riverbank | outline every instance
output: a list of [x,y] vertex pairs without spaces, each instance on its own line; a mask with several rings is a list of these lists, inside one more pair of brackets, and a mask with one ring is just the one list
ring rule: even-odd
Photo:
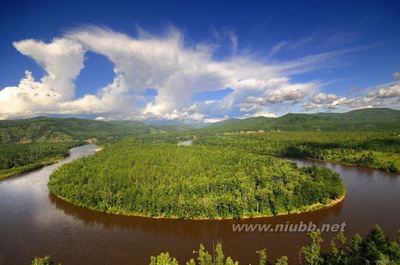
[[48,187],[51,192],[62,197],[67,198],[77,204],[103,212],[136,216],[140,215],[184,219],[238,219],[246,217],[263,217],[299,211],[303,212],[311,208],[317,208],[323,205],[312,205],[317,202],[325,202],[329,199],[341,196],[344,192],[344,186],[338,174],[328,169],[315,167],[299,168],[291,162],[278,159],[272,157],[252,154],[244,151],[202,146],[183,147],[171,144],[156,144],[148,145],[131,142],[122,142],[110,146],[95,155],[66,164],[50,176]]
[[10,177],[29,172],[42,168],[46,166],[54,164],[62,160],[67,157],[69,156],[67,155],[65,156],[60,156],[48,159],[47,160],[23,166],[4,170],[0,170],[0,181]]
[[[368,169],[374,170],[378,170],[389,173],[390,174],[396,174],[400,173],[400,167],[396,167],[389,171],[387,167],[378,166],[374,165],[367,166],[349,162],[339,160],[325,159],[320,159],[305,157],[295,157],[276,156],[279,157],[285,158],[300,159],[305,159],[310,161],[321,162],[326,162],[344,166],[351,166]],[[397,157],[392,159],[392,160],[396,161],[400,158],[398,158]],[[389,153],[386,155],[390,157]]]
[[78,207],[84,208],[93,211],[106,214],[118,216],[136,217],[153,219],[166,220],[181,220],[204,221],[213,221],[236,220],[243,220],[254,219],[269,218],[281,216],[297,215],[329,208],[341,203],[345,200],[346,194],[334,200],[330,200],[325,204],[318,203],[302,207],[303,208],[288,212],[281,212],[275,215],[252,215],[250,216],[246,215],[239,218],[229,217],[224,218],[220,217],[211,218],[207,217],[183,218],[176,216],[154,216],[146,215],[139,213],[133,213],[121,210],[116,212],[112,211],[101,211],[98,209],[75,202],[69,199],[56,194],[50,191],[52,195],[53,195],[59,199],[72,204]]
[[83,142],[75,141],[70,141],[68,142],[35,143],[29,143],[7,144],[0,145],[0,180],[3,180],[7,178],[42,168],[46,166],[54,164],[67,157],[70,155],[70,149],[84,144]]

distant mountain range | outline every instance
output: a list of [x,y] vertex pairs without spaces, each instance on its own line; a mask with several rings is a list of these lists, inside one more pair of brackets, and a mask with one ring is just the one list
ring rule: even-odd
[[160,125],[148,124],[137,121],[100,121],[87,119],[69,118],[59,118],[39,117],[27,119],[13,120],[0,120],[0,143],[20,143],[43,142],[60,142],[74,140],[84,140],[89,138],[108,139],[136,134],[147,133],[155,133],[165,131],[177,131],[191,129],[211,132],[244,131],[254,130],[277,131],[370,131],[400,131],[400,111],[386,108],[371,108],[350,111],[345,113],[328,113],[300,114],[292,113],[276,118],[260,117],[256,117],[244,119],[231,119],[207,125],[200,129],[186,125]]
[[280,117],[275,118],[265,117],[255,117],[244,119],[229,119],[209,125],[207,128],[219,131],[261,130],[302,131],[375,131],[395,130],[400,131],[400,111],[387,108],[369,108],[350,111],[345,113],[318,113],[310,114],[290,113]]
[[164,126],[148,125],[138,121],[100,121],[88,119],[68,118],[62,118],[37,117],[33,118],[16,120],[0,120],[0,143],[21,143],[44,142],[62,142],[74,140],[83,140],[92,138],[103,139],[111,139],[135,134],[146,133],[152,133],[164,131],[173,131],[181,128],[178,126]]

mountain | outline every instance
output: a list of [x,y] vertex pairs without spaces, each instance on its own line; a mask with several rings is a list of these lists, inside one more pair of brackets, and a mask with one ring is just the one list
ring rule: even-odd
[[273,130],[290,131],[380,131],[391,130],[400,131],[400,111],[387,108],[369,108],[350,111],[345,113],[318,113],[310,114],[290,113],[277,118],[263,117],[255,117],[244,119],[230,119],[209,125],[206,130],[224,131],[257,130],[265,130],[269,131]]
[[244,119],[230,119],[211,124],[205,127],[196,129],[195,126],[181,125],[156,125],[148,124],[137,121],[100,121],[87,119],[69,118],[59,118],[39,117],[27,119],[13,120],[0,120],[0,144],[9,143],[59,142],[64,142],[74,140],[83,140],[91,138],[104,139],[112,139],[130,135],[148,133],[179,131],[191,129],[195,131],[206,132],[225,132],[257,130],[274,131],[280,130],[281,131],[396,131],[400,132],[400,111],[386,108],[372,108],[349,111],[345,113],[320,113],[308,114],[290,113],[277,118],[263,117],[255,117]]
[[13,120],[0,120],[0,143],[21,143],[44,142],[62,142],[74,140],[84,140],[90,138],[104,139],[109,138],[118,137],[131,134],[144,133],[150,132],[153,127],[140,122],[109,122],[86,119],[68,118],[60,118],[36,117],[36,118]]

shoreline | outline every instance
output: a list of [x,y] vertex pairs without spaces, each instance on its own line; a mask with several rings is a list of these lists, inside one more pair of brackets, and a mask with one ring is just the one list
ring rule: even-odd
[[101,147],[96,147],[95,149],[95,153],[96,153],[103,150],[105,148]]
[[394,171],[394,172],[386,170],[376,167],[370,167],[362,166],[354,163],[342,162],[344,161],[327,160],[312,158],[304,157],[306,158],[298,157],[293,157],[281,156],[277,156],[275,157],[280,157],[288,160],[293,159],[306,160],[314,162],[322,162],[335,164],[343,166],[347,166],[356,167],[364,169],[372,170],[376,170],[391,174],[399,174],[400,172],[400,171]]
[[[70,148],[68,148],[68,154],[65,156],[54,157],[43,161],[14,168],[4,170],[4,171],[8,170],[10,172],[2,174],[0,172],[0,181],[4,180],[8,178],[31,172],[37,170],[41,169],[41,168],[55,164],[65,159],[70,156],[70,150],[77,147],[85,145],[86,144],[82,144],[74,146]],[[101,150],[104,148],[100,147],[98,151],[97,149],[99,148],[96,148],[96,152]]]
[[9,173],[1,174],[0,175],[0,181],[4,180],[8,178],[31,172],[57,163],[63,160],[69,156],[70,154],[66,155],[68,156],[62,157],[55,157],[55,158],[40,162],[36,164],[31,164],[15,168],[11,168]]
[[303,206],[305,210],[298,209],[289,213],[284,212],[273,215],[263,215],[247,216],[243,216],[240,218],[229,217],[225,218],[220,217],[214,218],[203,217],[189,218],[182,218],[174,216],[169,217],[159,216],[151,216],[138,213],[118,213],[106,211],[101,211],[92,207],[86,207],[88,206],[78,204],[72,201],[53,192],[49,189],[50,193],[59,199],[78,207],[84,208],[88,210],[100,213],[118,216],[145,218],[157,220],[174,220],[197,221],[221,221],[238,220],[236,221],[253,219],[270,218],[281,216],[301,214],[314,211],[326,209],[330,208],[344,201],[346,196],[346,192],[340,197],[336,199],[330,201],[326,204],[317,203],[307,206]]

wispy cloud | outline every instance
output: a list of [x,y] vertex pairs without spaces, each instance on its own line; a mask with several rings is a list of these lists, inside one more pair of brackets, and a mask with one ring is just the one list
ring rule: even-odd
[[335,50],[342,50],[346,47],[354,47],[350,49],[355,49],[356,42],[360,37],[358,33],[354,32],[350,32],[344,29],[340,30],[329,30],[317,29],[308,35],[295,39],[288,39],[282,40],[275,44],[268,53],[267,58],[272,59],[280,55],[287,54],[295,54],[299,52],[303,53],[305,51],[308,53],[324,53]]
[[[238,36],[233,31],[215,32],[216,38],[226,38],[231,47],[231,54],[223,58],[215,59],[215,52],[219,44],[206,42],[186,44],[183,32],[172,27],[163,35],[153,35],[141,30],[136,38],[105,28],[91,26],[80,28],[70,31],[48,43],[35,40],[25,40],[13,43],[19,52],[34,59],[48,73],[40,80],[35,80],[31,73],[27,72],[18,85],[4,88],[0,92],[0,119],[31,116],[42,114],[94,114],[104,119],[181,119],[197,121],[214,121],[233,112],[243,116],[266,115],[271,116],[276,115],[274,109],[289,106],[288,111],[295,105],[308,109],[329,108],[334,105],[352,107],[359,103],[352,104],[346,98],[347,106],[343,103],[335,103],[338,99],[335,95],[319,94],[323,83],[319,81],[293,82],[290,75],[307,72],[323,67],[329,67],[332,58],[356,51],[361,48],[340,49],[310,55],[291,61],[268,63],[252,55],[240,53]],[[96,93],[75,98],[75,80],[84,66],[84,57],[87,50],[106,56],[114,65],[114,78],[106,87],[99,87]],[[197,93],[220,90],[229,87],[232,92],[217,100],[193,101],[193,95]],[[398,87],[365,96],[373,102],[383,99],[382,103],[397,96]],[[151,87],[157,90],[156,97],[145,97],[146,89]],[[277,47],[276,52],[287,44],[281,44],[281,48]]]

